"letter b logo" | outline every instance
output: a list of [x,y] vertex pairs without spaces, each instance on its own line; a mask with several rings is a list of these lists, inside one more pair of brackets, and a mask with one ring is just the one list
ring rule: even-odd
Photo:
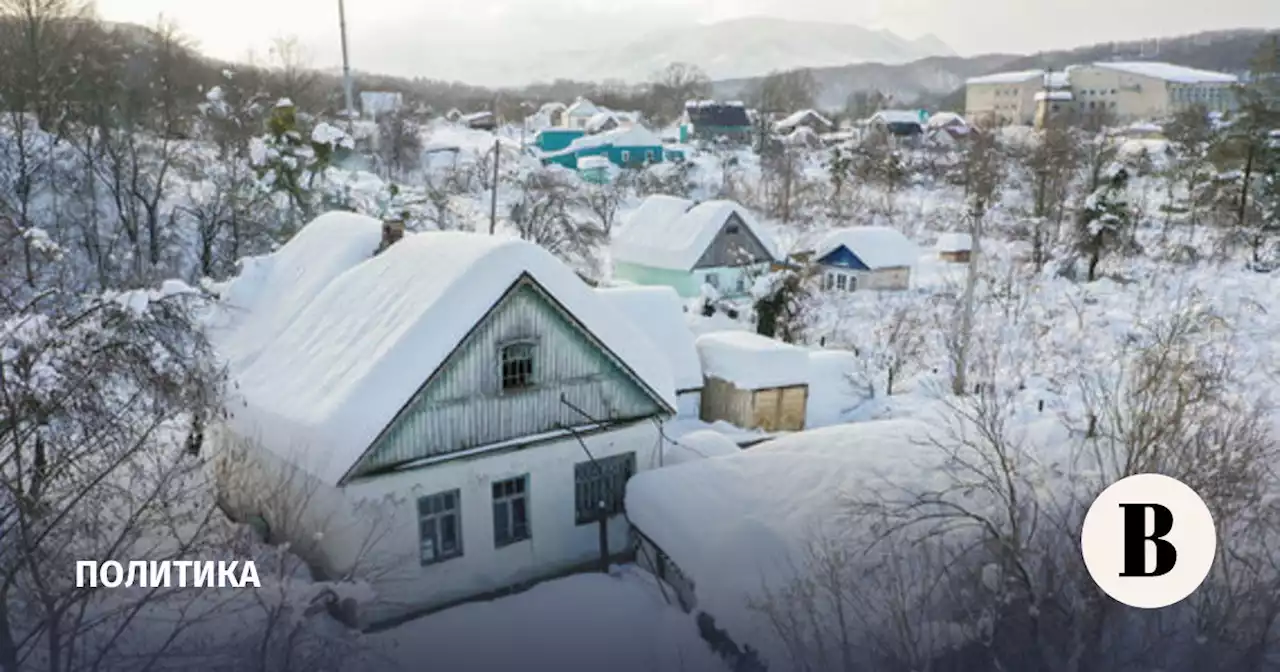
[[1123,479],[1104,490],[1093,503],[1085,517],[1082,535],[1082,554],[1090,575],[1102,590],[1117,601],[1133,607],[1152,609],[1170,606],[1187,597],[1203,583],[1212,566],[1216,549],[1216,531],[1210,512],[1202,499],[1190,488],[1176,479],[1156,474],[1142,474]]

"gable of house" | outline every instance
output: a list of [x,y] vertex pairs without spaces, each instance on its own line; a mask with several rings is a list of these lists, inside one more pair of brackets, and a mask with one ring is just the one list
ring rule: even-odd
[[771,261],[773,257],[751,228],[744,222],[738,213],[735,211],[730,213],[711,242],[695,264],[694,269],[741,266]]
[[[443,460],[466,451],[584,426],[628,422],[665,414],[664,407],[624,364],[531,278],[526,276],[519,279],[473,329],[407,403],[350,472],[348,479],[418,462]],[[531,370],[522,369],[519,363],[524,354],[532,354]]]
[[818,263],[823,266],[862,271],[870,271],[870,267],[866,264],[853,252],[847,247],[842,245],[837,248],[818,260]]

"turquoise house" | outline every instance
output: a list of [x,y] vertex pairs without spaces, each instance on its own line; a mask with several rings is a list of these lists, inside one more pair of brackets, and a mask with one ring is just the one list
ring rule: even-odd
[[542,152],[543,165],[555,164],[577,170],[579,158],[591,156],[604,156],[611,163],[622,168],[640,168],[648,164],[664,162],[664,149],[660,140],[655,134],[637,125],[591,135],[584,135],[572,140],[564,148]]
[[539,131],[535,138],[535,146],[544,153],[554,152],[565,149],[574,141],[587,134],[584,130],[579,129],[555,127],[557,128],[547,128]]
[[756,277],[767,271],[779,259],[773,241],[746,208],[732,201],[718,200],[701,203],[665,195],[655,195],[646,199],[611,240],[614,279],[641,285],[663,285],[672,287],[681,297],[692,298],[702,294],[705,285],[722,297],[733,298],[747,295]]

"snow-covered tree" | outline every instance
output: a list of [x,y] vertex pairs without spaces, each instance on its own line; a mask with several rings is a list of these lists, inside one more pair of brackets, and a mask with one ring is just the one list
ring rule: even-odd
[[1127,197],[1129,179],[1128,170],[1120,166],[1114,166],[1105,175],[1102,183],[1086,200],[1077,218],[1075,244],[1077,252],[1087,259],[1087,279],[1090,283],[1096,279],[1099,264],[1106,255],[1118,249],[1128,238],[1128,232],[1134,221]]
[[267,121],[267,134],[252,140],[250,144],[250,159],[259,176],[263,189],[286,199],[289,219],[286,235],[317,213],[323,198],[322,182],[325,172],[332,164],[338,151],[353,149],[353,142],[347,134],[333,125],[323,122],[314,125],[309,132],[305,129],[299,111],[290,99],[280,99],[272,110]]

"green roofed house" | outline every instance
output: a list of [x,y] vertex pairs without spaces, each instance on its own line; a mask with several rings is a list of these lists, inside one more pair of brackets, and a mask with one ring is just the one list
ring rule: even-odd
[[705,284],[727,297],[743,296],[748,292],[752,276],[768,269],[778,258],[773,241],[747,209],[731,201],[718,200],[701,203],[665,195],[648,197],[614,236],[611,246],[614,279],[642,285],[666,285],[674,288],[680,296],[688,298],[699,296]]
[[664,161],[664,150],[660,139],[650,131],[638,125],[577,137],[560,149],[542,152],[541,158],[544,165],[555,164],[577,170],[579,159],[591,156],[603,156],[615,165],[626,168],[637,168]]
[[749,142],[753,135],[752,122],[744,104],[736,101],[724,103],[712,101],[687,101],[685,107],[685,112],[679,140],[683,143],[696,139],[701,140],[716,140],[721,139],[737,142]]
[[558,127],[553,127],[540,130],[535,137],[535,144],[540,151],[547,153],[561,150],[569,146],[573,141],[586,135],[585,131],[581,129]]

